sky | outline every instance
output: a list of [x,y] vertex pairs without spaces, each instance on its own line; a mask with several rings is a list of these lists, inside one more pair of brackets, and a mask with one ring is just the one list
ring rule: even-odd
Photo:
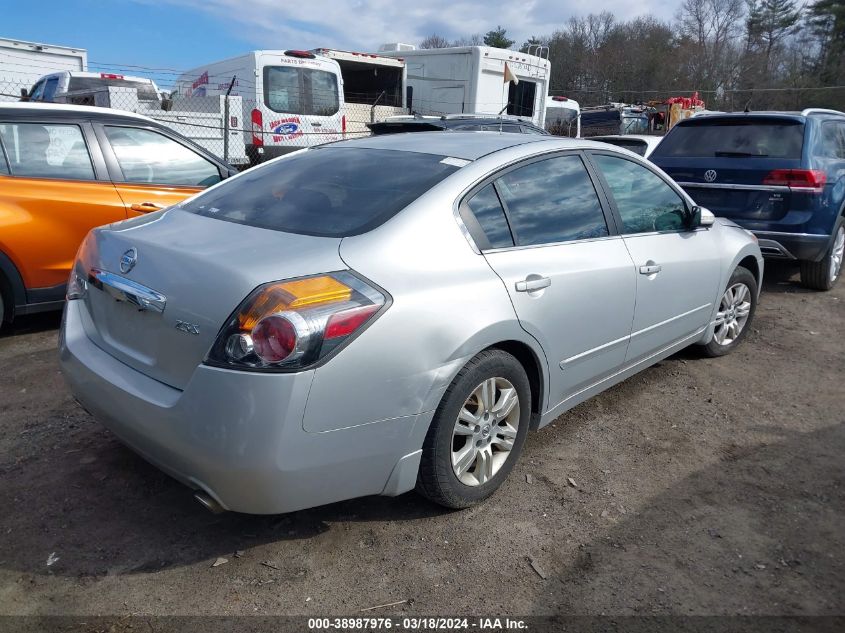
[[605,0],[600,6],[589,0],[357,0],[344,1],[314,0],[301,1],[291,0],[0,0],[0,37],[87,48],[90,70],[110,70],[112,65],[128,72],[133,65],[153,69],[164,79],[169,71],[180,71],[259,48],[279,49],[323,47],[375,52],[383,42],[417,43],[432,32],[450,39],[489,31],[501,24],[518,45],[532,35],[551,34],[573,15],[585,15],[591,11],[608,10],[621,19],[650,14],[670,20],[676,5],[665,0]]

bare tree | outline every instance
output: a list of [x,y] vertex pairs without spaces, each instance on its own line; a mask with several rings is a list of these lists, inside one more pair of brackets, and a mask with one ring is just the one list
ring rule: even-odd
[[419,49],[425,49],[446,48],[450,47],[449,41],[445,38],[437,34],[431,34],[422,40],[419,45]]

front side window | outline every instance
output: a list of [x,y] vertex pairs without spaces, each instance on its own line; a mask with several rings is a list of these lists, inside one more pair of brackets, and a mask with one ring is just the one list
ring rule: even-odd
[[492,248],[500,248],[514,246],[511,234],[503,208],[493,185],[488,183],[466,203],[482,228]]
[[339,97],[337,75],[326,71],[292,66],[266,66],[264,70],[264,95],[265,105],[275,112],[306,115],[329,116],[336,114],[339,109]]
[[496,181],[497,187],[505,202],[512,228],[518,245],[535,245],[608,236],[608,230],[597,194],[581,158],[575,154],[541,160],[510,171]]
[[204,158],[196,152],[164,135],[152,130],[128,127],[106,126],[105,130],[126,182],[149,183],[189,186],[207,186],[217,183],[221,178],[217,166]]
[[10,171],[13,176],[61,179],[66,180],[94,180],[95,176],[90,156],[81,130],[77,125],[26,123],[0,123],[0,136],[9,164]]
[[626,159],[604,155],[593,155],[593,159],[603,174],[611,191],[623,223],[622,232],[628,234],[662,231],[679,231],[685,229],[685,204],[681,196],[661,178],[645,167]]

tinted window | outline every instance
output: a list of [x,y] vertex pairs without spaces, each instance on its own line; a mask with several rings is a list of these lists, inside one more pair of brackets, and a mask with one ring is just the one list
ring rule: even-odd
[[10,166],[12,175],[75,180],[91,180],[95,178],[91,159],[80,128],[75,125],[64,125],[23,123],[7,124],[0,124],[0,135]]
[[327,116],[337,113],[339,109],[338,81],[335,74],[319,70],[288,66],[264,67],[264,93],[265,105],[275,112],[295,114]]
[[845,158],[845,124],[832,121],[828,121],[823,124],[822,130],[821,155],[826,157],[837,158]]
[[663,140],[652,156],[739,157],[757,157],[800,158],[803,146],[804,126],[801,122],[790,120],[738,120],[725,119],[711,121],[704,118],[693,122],[677,125]]
[[532,117],[534,113],[534,105],[536,90],[536,83],[522,79],[518,84],[509,83],[508,94],[507,113],[513,115],[519,116]]
[[535,162],[507,173],[497,180],[497,186],[506,203],[512,228],[518,244],[523,245],[551,243],[604,236],[609,234],[596,192],[580,157],[574,155],[557,157]]
[[481,226],[492,248],[499,248],[513,246],[511,234],[501,203],[492,184],[488,184],[472,197],[467,203],[473,214]]
[[162,134],[149,130],[137,128],[105,126],[106,134],[114,151],[126,182],[133,182],[195,186],[207,186],[218,182],[221,178],[217,167],[194,151]]
[[59,81],[57,77],[54,77],[47,80],[45,84],[44,90],[42,98],[44,102],[52,102],[54,99],[55,93],[58,86],[58,81]]
[[333,237],[342,237],[364,233],[382,224],[458,168],[443,161],[445,156],[390,150],[325,146],[306,151],[282,160],[249,170],[216,188],[183,204],[182,208],[197,214],[243,224],[293,233]]
[[109,87],[136,88],[138,99],[150,101],[159,99],[153,84],[147,82],[118,78],[87,77],[70,77],[67,92],[84,91],[89,91]]
[[623,223],[623,233],[628,234],[659,231],[675,231],[684,229],[684,203],[682,198],[661,178],[648,169],[632,161],[605,155],[594,155],[593,159],[601,170],[610,188]]

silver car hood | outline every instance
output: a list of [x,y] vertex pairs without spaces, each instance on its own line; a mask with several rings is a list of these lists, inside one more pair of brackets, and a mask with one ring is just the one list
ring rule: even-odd
[[[97,346],[129,366],[157,380],[180,389],[186,386],[197,366],[202,362],[221,328],[236,308],[257,286],[271,281],[346,269],[338,254],[340,239],[305,236],[258,228],[196,215],[175,208],[153,217],[141,218],[98,228],[90,233],[78,256],[87,270],[95,272],[95,280],[90,284],[84,303],[83,317],[86,333]],[[128,286],[130,290],[139,288],[138,297],[151,290],[153,301],[141,306],[127,300],[118,288]],[[133,254],[135,261],[131,268],[127,265]],[[128,256],[121,269],[123,255]]]

